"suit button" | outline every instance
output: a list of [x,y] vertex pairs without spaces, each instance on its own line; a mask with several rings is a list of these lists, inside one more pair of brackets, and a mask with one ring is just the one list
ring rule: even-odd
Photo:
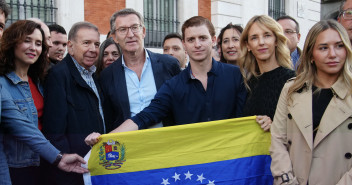
[[288,143],[290,146],[292,144],[291,140],[289,140]]
[[351,131],[352,127],[352,123],[349,123],[348,125],[348,129],[350,129]]
[[292,116],[289,112],[288,117],[290,119],[292,119]]
[[347,159],[351,159],[352,155],[352,154],[348,152],[348,153],[345,154],[345,158]]

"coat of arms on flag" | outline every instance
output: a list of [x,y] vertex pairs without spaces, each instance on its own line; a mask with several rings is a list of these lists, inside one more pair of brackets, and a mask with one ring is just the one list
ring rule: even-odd
[[270,169],[271,160],[269,151],[270,143],[270,133],[262,130],[255,120],[255,116],[248,117],[191,124],[135,131],[102,135],[99,142],[92,148],[90,157],[88,161],[88,167],[91,175],[90,180],[93,185],[117,184],[126,185],[130,184],[135,185],[160,184],[164,185],[181,184],[196,184],[215,185],[226,184],[246,185],[250,184],[254,185],[261,184],[261,185],[272,184],[273,180]]
[[109,142],[103,142],[100,147],[99,150],[99,160],[100,160],[99,164],[105,167],[105,169],[110,170],[114,170],[120,168],[123,163],[124,161],[125,163],[125,146],[117,141],[111,139],[107,141]]

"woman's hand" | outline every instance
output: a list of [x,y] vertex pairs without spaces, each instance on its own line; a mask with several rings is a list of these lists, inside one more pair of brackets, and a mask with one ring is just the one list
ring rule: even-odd
[[92,146],[96,144],[99,140],[98,139],[101,134],[99,133],[94,132],[92,133],[85,138],[85,143],[90,146]]
[[270,131],[270,129],[272,122],[271,118],[265,115],[264,116],[260,115],[261,116],[257,116],[256,119],[257,122],[261,127],[264,131]]

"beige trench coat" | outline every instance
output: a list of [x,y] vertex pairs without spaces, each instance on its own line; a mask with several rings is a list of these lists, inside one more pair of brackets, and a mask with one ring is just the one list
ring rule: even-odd
[[287,101],[287,93],[289,88],[293,83],[293,81],[286,83],[281,93],[271,130],[272,140],[270,151],[272,159],[271,170],[274,177],[274,184],[281,184],[281,175],[284,173],[293,173],[294,179],[291,184],[299,184],[306,185],[308,180],[310,185],[333,185],[335,184],[352,185],[352,97],[349,95],[341,77],[332,87],[334,94],[322,117],[314,142],[313,143],[312,104],[312,92],[311,87],[303,88],[302,92],[292,94],[292,101]]

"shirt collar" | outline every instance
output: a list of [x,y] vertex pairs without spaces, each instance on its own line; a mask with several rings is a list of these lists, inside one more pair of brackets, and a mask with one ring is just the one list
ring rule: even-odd
[[[211,73],[215,75],[218,75],[219,71],[218,69],[219,63],[219,62],[213,59],[212,60],[212,67],[208,73]],[[185,70],[188,70],[188,72],[186,71],[188,75],[187,74],[188,80],[196,79],[192,72],[191,68],[191,64],[190,62]]]
[[80,74],[83,75],[81,74],[87,75],[87,74],[91,76],[96,70],[96,66],[95,65],[91,66],[88,70],[86,69],[82,66],[70,55],[72,59]]
[[294,60],[295,64],[297,62],[300,56],[299,57],[298,47],[291,53],[290,57],[291,55],[292,60]]
[[11,72],[6,74],[7,78],[14,84],[18,84],[19,83],[24,81],[19,77],[16,75],[15,71],[13,71]]
[[297,48],[291,53],[291,57],[297,57],[298,56],[299,58],[298,48]]
[[[150,58],[148,53],[145,48],[144,50],[146,58],[145,62],[146,61],[147,64],[147,61],[150,61]],[[126,68],[128,68],[126,64],[125,65],[124,56],[122,53],[122,66]]]

